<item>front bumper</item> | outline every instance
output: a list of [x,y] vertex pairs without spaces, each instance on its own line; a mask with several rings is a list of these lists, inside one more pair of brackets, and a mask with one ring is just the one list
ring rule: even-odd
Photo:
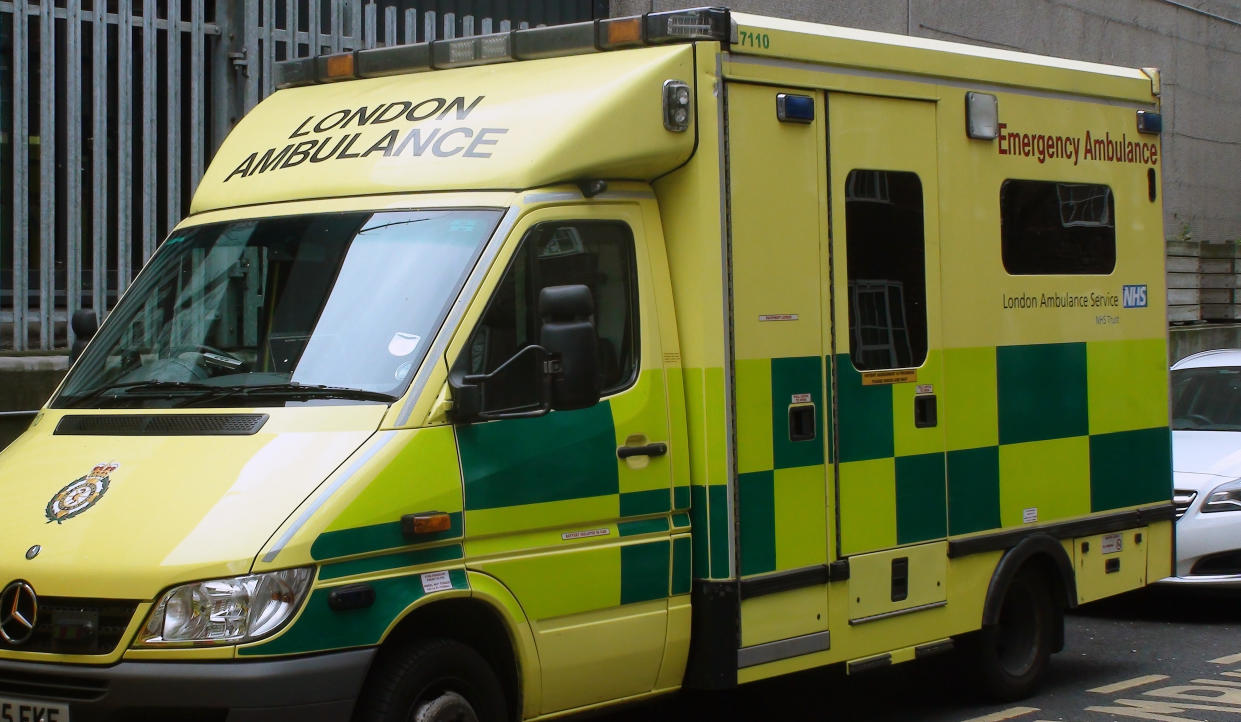
[[302,722],[335,722],[349,717],[376,651],[363,649],[303,657],[256,661],[184,662],[124,662],[108,667],[37,663],[0,660],[0,697],[28,699],[69,705],[71,722],[136,722],[142,720],[182,720],[188,722],[255,722],[287,719]]
[[1159,581],[1162,585],[1177,585],[1186,588],[1215,588],[1226,589],[1241,588],[1241,511],[1203,513],[1200,508],[1210,491],[1209,487],[1197,492],[1182,516],[1176,522],[1176,557],[1174,575]]

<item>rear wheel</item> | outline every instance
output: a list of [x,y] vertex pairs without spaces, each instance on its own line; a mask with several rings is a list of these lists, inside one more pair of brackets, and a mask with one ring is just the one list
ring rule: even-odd
[[1053,646],[1057,623],[1056,616],[1061,614],[1039,576],[1027,571],[1019,574],[1012,580],[1005,592],[997,623],[983,628],[972,640],[972,655],[985,695],[1000,701],[1012,701],[1026,697],[1033,693],[1046,666]]
[[355,717],[355,722],[500,722],[507,717],[503,689],[487,661],[468,646],[452,640],[438,639],[416,642],[390,654],[381,654],[360,699]]

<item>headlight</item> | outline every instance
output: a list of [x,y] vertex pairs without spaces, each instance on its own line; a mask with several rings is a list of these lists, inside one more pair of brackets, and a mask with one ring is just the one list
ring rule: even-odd
[[296,612],[305,596],[314,574],[309,567],[191,583],[172,588],[162,596],[149,615],[135,646],[171,646],[233,644],[253,641],[269,635],[280,629]]
[[1241,511],[1241,478],[1218,486],[1210,493],[1203,503],[1201,509],[1202,513],[1229,511]]

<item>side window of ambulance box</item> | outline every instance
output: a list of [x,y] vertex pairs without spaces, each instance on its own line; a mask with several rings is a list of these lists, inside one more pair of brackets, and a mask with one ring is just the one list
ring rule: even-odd
[[[528,231],[453,369],[471,374],[491,374],[523,348],[539,343],[540,319],[537,306],[541,289],[551,286],[582,284],[590,289],[594,305],[594,320],[598,334],[598,365],[602,392],[605,396],[631,385],[638,367],[638,300],[633,235],[626,223],[593,221],[559,221],[538,224]],[[484,411],[517,410],[538,406],[539,390],[530,380],[538,378],[538,356],[524,353],[511,364],[487,387]]]
[[846,180],[846,242],[849,306],[850,354],[853,365],[860,370],[920,367],[927,355],[926,283],[922,185],[916,174],[908,171],[852,170]]
[[1109,274],[1115,269],[1116,251],[1114,201],[1111,189],[1107,185],[1010,179],[1002,183],[1000,193],[1002,257],[1005,270],[1012,275],[1054,275]]

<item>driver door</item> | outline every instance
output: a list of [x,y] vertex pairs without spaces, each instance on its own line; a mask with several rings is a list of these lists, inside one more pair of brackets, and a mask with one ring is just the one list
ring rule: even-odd
[[[589,408],[457,425],[456,433],[464,484],[467,567],[498,578],[516,595],[532,625],[542,670],[542,714],[652,691],[664,653],[671,564],[670,522],[672,503],[667,396],[654,298],[639,206],[581,206],[548,208],[530,214],[515,229],[500,260],[489,273],[480,297],[448,355],[454,373],[488,374],[504,367],[482,390],[483,411],[538,411],[541,371],[537,354],[517,352],[539,340],[538,293],[547,286],[582,284],[591,289],[603,398]],[[618,459],[618,449],[628,446],[648,451]]]

